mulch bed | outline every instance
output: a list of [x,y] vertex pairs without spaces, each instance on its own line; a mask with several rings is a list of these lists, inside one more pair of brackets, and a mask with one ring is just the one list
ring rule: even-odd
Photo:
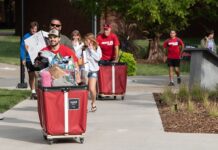
[[214,117],[210,116],[205,108],[202,103],[195,103],[195,108],[193,112],[188,111],[186,105],[182,103],[178,104],[178,111],[172,111],[172,107],[168,106],[167,105],[162,103],[160,99],[160,93],[154,93],[154,98],[156,102],[162,122],[165,131],[170,132],[190,133],[218,133],[218,117]]

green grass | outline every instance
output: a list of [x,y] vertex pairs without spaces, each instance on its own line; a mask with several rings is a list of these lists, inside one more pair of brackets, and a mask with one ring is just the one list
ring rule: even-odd
[[11,108],[20,102],[28,97],[29,97],[29,96],[31,92],[26,90],[12,90],[4,89],[0,89],[0,113],[4,112]]
[[168,73],[168,68],[166,64],[137,64],[136,75],[146,76],[153,75],[167,75]]
[[19,44],[20,38],[17,36],[0,36],[0,63],[16,64],[17,66],[20,62],[19,49]]
[[[167,64],[137,64],[136,69],[137,67],[136,71],[136,75],[140,76],[144,76],[159,75],[168,75],[168,68]],[[181,74],[188,74],[189,72],[189,63],[187,62],[185,63],[181,62],[180,68]]]

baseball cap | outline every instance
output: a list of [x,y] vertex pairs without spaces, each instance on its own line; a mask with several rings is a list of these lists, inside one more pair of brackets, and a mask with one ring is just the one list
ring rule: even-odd
[[107,24],[104,24],[103,28],[106,29],[112,28],[111,27],[111,25]]
[[58,30],[54,29],[53,29],[49,31],[48,36],[53,35],[58,36],[56,37],[60,37],[60,34]]

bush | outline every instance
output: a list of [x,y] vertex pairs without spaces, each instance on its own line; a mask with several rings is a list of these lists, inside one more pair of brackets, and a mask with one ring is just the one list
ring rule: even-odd
[[136,62],[134,56],[133,58],[133,54],[121,51],[120,52],[120,62],[121,62],[127,63],[128,69],[127,70],[128,76],[132,76],[136,75]]
[[203,102],[206,91],[207,93],[206,89],[200,88],[202,87],[198,84],[196,84],[192,87],[191,92],[192,100],[196,101],[200,101]]
[[163,92],[163,93],[160,98],[163,102],[169,106],[171,106],[175,104],[176,102],[176,97],[171,88],[167,87],[166,87]]
[[189,95],[189,90],[187,86],[183,84],[179,87],[178,95],[178,99],[181,101],[188,101]]

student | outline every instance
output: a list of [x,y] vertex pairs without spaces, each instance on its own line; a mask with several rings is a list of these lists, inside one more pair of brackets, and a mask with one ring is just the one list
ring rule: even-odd
[[115,34],[111,32],[112,28],[111,25],[107,24],[106,23],[103,27],[104,29],[104,33],[98,35],[97,37],[97,41],[102,51],[102,56],[101,61],[102,63],[110,61],[118,62],[119,54],[119,46],[120,44],[118,38]]
[[212,52],[217,53],[216,49],[216,45],[214,39],[214,32],[212,29],[211,31],[207,31],[207,33],[205,37],[201,40],[201,47],[203,48],[207,48]]
[[56,18],[54,18],[50,20],[50,26],[49,24],[50,30],[55,29],[59,31],[60,33],[60,44],[62,44],[68,47],[73,50],[72,48],[72,44],[70,39],[66,36],[62,34],[61,33],[62,28],[62,24],[60,20]]
[[180,68],[180,60],[181,52],[184,47],[184,44],[182,40],[176,36],[176,31],[172,30],[171,30],[170,34],[170,38],[166,40],[163,44],[163,48],[167,50],[167,61],[169,69],[169,79],[170,81],[169,86],[175,86],[173,78],[174,74],[174,69],[177,76],[177,83],[180,84],[181,82],[180,71],[179,66]]
[[98,63],[100,60],[102,56],[101,48],[99,47],[94,35],[95,34],[89,33],[85,36],[84,41],[85,39],[85,46],[86,46],[85,50],[87,59],[88,69],[88,86],[91,96],[91,101],[92,99],[91,106],[91,111],[94,112],[97,110],[96,103],[96,87],[98,75],[99,66]]
[[50,30],[48,34],[50,45],[42,49],[42,51],[46,51],[46,50],[51,52],[55,54],[58,54],[58,52],[61,56],[66,57],[64,56],[69,56],[73,58],[75,66],[76,76],[77,83],[80,83],[80,76],[78,71],[79,71],[78,63],[78,59],[75,54],[71,49],[66,46],[62,44],[60,44],[61,37],[60,36],[60,32],[58,30],[54,29]]
[[88,80],[87,76],[87,72],[86,70],[88,69],[84,69],[86,68],[84,67],[88,65],[83,63],[84,62],[86,62],[86,58],[85,58],[83,49],[84,43],[82,41],[80,33],[78,30],[74,30],[71,34],[71,37],[72,45],[77,57],[78,57],[78,61],[79,69],[81,77],[81,80],[83,84],[87,84]]
[[25,45],[24,40],[28,38],[34,34],[38,31],[39,26],[38,22],[34,21],[30,23],[30,31],[24,35],[21,41],[20,48],[20,58],[22,62],[23,65],[26,66],[29,77],[29,83],[31,91],[31,99],[37,99],[37,95],[35,89],[35,78],[36,80],[35,70],[33,65],[30,59],[30,57],[25,47]]

